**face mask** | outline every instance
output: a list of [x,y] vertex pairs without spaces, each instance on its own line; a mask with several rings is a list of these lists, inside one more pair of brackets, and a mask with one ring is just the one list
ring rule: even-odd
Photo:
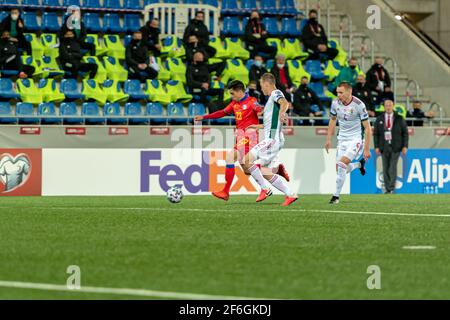
[[19,15],[13,14],[11,14],[11,18],[14,22],[15,21],[19,18]]
[[258,21],[259,18],[258,17],[254,17],[250,19],[253,21]]
[[260,61],[255,61],[254,64],[255,66],[260,67],[262,66],[262,62]]
[[283,64],[277,64],[277,67],[280,69],[284,68],[285,65]]
[[305,88],[306,86],[307,88],[307,84],[303,84],[302,82],[301,87]]
[[317,24],[317,18],[310,18],[309,21],[313,24]]
[[350,66],[351,69],[354,70],[356,69],[356,66]]
[[377,64],[377,68],[381,69],[382,67],[382,65],[381,64]]

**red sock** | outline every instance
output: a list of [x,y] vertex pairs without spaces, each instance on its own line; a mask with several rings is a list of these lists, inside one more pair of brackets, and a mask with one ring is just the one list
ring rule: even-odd
[[226,184],[223,190],[224,192],[229,193],[235,174],[235,166],[233,165],[227,165],[226,167],[225,176]]

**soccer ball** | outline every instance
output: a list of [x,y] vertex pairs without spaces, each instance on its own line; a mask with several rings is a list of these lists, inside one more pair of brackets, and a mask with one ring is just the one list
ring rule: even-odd
[[180,203],[183,198],[183,193],[181,189],[181,186],[177,185],[178,186],[173,186],[168,189],[166,195],[169,202],[174,203]]

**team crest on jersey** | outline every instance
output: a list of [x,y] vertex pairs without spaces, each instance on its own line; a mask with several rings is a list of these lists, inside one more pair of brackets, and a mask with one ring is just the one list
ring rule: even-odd
[[247,105],[243,105],[242,108],[244,110],[248,109],[247,108]]

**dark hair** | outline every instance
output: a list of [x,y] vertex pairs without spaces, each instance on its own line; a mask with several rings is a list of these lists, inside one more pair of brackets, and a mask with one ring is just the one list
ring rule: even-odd
[[312,9],[310,10],[308,15],[312,14],[310,13],[316,13],[314,14],[318,15],[318,11],[316,9]]
[[202,14],[204,16],[205,15],[204,11],[200,11],[202,10],[198,11],[197,11],[195,15],[196,17],[198,14]]
[[306,79],[309,81],[308,77],[307,76],[303,76],[301,79],[301,80]]
[[350,83],[345,81],[343,82],[342,82],[337,86],[339,87],[343,87],[348,90],[351,89],[352,89],[352,87]]
[[234,80],[230,82],[227,87],[230,90],[241,91],[245,91],[245,86],[243,82],[239,80]]

